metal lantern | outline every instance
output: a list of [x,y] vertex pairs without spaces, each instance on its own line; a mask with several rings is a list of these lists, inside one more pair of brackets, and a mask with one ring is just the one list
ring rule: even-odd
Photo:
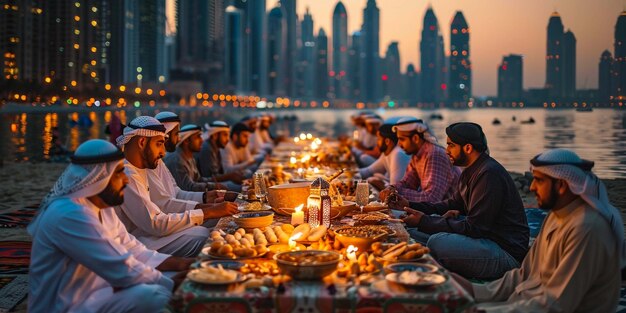
[[330,227],[331,219],[331,209],[332,201],[329,194],[330,183],[321,177],[319,177],[311,183],[310,194],[307,203],[309,214],[309,218],[308,222],[312,228],[319,226],[321,223],[327,227]]

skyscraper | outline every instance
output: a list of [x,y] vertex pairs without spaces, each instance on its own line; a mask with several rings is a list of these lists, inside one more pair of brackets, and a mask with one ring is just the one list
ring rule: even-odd
[[444,77],[445,61],[443,58],[443,40],[439,28],[437,18],[434,13],[433,9],[429,6],[425,14],[423,22],[423,26],[420,45],[420,63],[421,71],[420,76],[421,84],[421,100],[428,103],[436,102],[443,99],[443,92],[446,87]]
[[225,13],[225,53],[224,58],[225,62],[224,66],[225,92],[234,93],[242,93],[244,90],[244,49],[244,33],[245,23],[242,11],[231,5],[226,8]]
[[323,28],[320,28],[317,38],[316,42],[317,54],[316,79],[317,84],[316,87],[316,94],[317,98],[322,99],[328,98],[329,81],[328,70],[328,40],[325,32]]
[[302,71],[300,78],[302,80],[301,89],[298,94],[301,96],[309,98],[313,97],[315,94],[316,60],[317,60],[316,50],[316,42],[314,34],[314,22],[307,6],[306,12],[301,23],[301,31],[302,49],[301,60],[300,60]]
[[522,99],[523,93],[523,60],[521,55],[517,55],[511,54],[511,55],[503,57],[503,61],[498,68],[498,98],[503,100],[518,101]]
[[615,26],[614,56],[614,68],[616,80],[615,85],[615,92],[614,97],[620,100],[626,100],[626,11],[622,11],[618,19]]
[[470,34],[470,30],[466,21],[461,11],[457,11],[451,23],[450,69],[449,82],[448,86],[449,90],[449,99],[452,101],[468,101],[471,96],[472,79],[469,44]]
[[24,56],[23,44],[19,43],[25,41],[25,35],[21,30],[20,26],[24,21],[20,19],[21,11],[25,10],[25,7],[20,7],[20,1],[9,1],[13,3],[4,4],[8,7],[0,7],[0,66],[2,66],[2,74],[0,80],[16,80],[21,79],[21,68],[18,64]]
[[76,2],[50,0],[43,2],[43,11],[46,15],[45,29],[41,31],[46,33],[48,48],[48,64],[46,73],[51,79],[53,83],[59,83],[74,89],[82,90],[87,89],[93,89],[100,80],[97,61],[100,48],[100,34],[98,25],[101,17],[100,13],[103,7],[101,1],[95,0]]
[[278,6],[270,10],[268,17],[268,57],[268,94],[275,96],[285,96],[283,67],[281,65],[283,61],[284,42],[283,40],[284,34],[282,9]]
[[393,99],[402,99],[401,89],[401,85],[400,56],[398,46],[398,42],[395,41],[390,43],[387,49],[385,57],[384,67],[382,71],[382,77],[383,95],[384,97],[388,96]]
[[137,76],[140,75],[142,70],[139,61],[139,34],[140,36],[139,6],[136,1],[124,0],[107,2],[104,11],[107,19],[105,30],[105,37],[110,39],[108,40],[109,44],[105,42],[106,52],[108,56],[108,62],[102,64],[107,64],[105,81],[114,85],[134,84],[138,81]]
[[598,83],[600,100],[604,101],[609,100],[613,90],[612,86],[613,70],[613,59],[611,54],[608,50],[604,50],[600,58],[599,67],[599,81]]
[[550,17],[547,29],[548,34],[547,37],[546,72],[546,82],[545,87],[548,91],[549,95],[553,97],[561,97],[563,88],[563,79],[562,68],[563,60],[562,55],[563,47],[562,49],[563,41],[563,26],[560,15],[555,11]]
[[561,96],[567,98],[572,98],[576,96],[576,39],[573,33],[569,30],[563,34],[562,57],[562,70],[563,90]]
[[285,51],[281,54],[285,57],[283,62],[285,78],[285,88],[288,96],[294,96],[297,94],[296,87],[296,81],[297,77],[296,72],[297,50],[297,23],[296,4],[296,0],[280,0],[281,7],[285,21],[284,25],[285,29],[286,38],[284,38],[285,46]]
[[356,31],[352,33],[351,41],[351,45],[349,50],[348,69],[348,79],[350,83],[350,99],[356,100],[361,99],[361,69],[362,47],[362,37],[360,31]]
[[185,1],[177,1],[176,12],[177,34],[177,52],[175,69],[171,73],[172,79],[193,80],[202,82],[204,89],[214,93],[222,90],[223,68],[224,22],[223,18],[224,14],[223,0],[187,0]]
[[144,82],[164,82],[167,70],[166,65],[165,24],[166,20],[165,7],[165,0],[157,0],[153,1],[143,1],[139,2],[139,65],[142,69],[140,76]]
[[333,83],[331,88],[332,92],[336,98],[345,99],[350,95],[348,76],[348,36],[347,25],[348,19],[345,7],[340,0],[335,7],[333,14],[333,25],[332,48],[332,75]]
[[419,100],[420,93],[419,92],[420,81],[419,80],[419,74],[415,70],[414,64],[409,63],[407,66],[406,72],[404,76],[404,82],[403,86],[404,90],[404,99],[409,102],[409,105],[415,105]]
[[266,0],[256,0],[252,1],[246,0],[235,0],[235,6],[243,11],[243,15],[245,20],[245,26],[244,39],[246,42],[244,46],[244,54],[246,59],[244,69],[246,71],[245,84],[247,89],[253,94],[262,95],[267,92],[267,70],[266,55],[267,51],[266,40],[266,23],[265,19],[266,11]]
[[363,47],[362,45],[361,72],[361,98],[366,101],[375,102],[380,100],[381,88],[380,61],[379,32],[379,9],[377,8],[375,0],[368,0],[367,5],[363,13],[363,23],[361,31]]

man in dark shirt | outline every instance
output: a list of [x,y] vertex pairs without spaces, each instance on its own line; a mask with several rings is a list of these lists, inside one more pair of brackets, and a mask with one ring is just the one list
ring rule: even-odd
[[230,128],[225,122],[219,121],[210,122],[208,131],[203,135],[205,139],[202,145],[200,152],[195,155],[196,162],[201,176],[223,184],[231,191],[241,191],[241,185],[244,178],[242,171],[233,171],[225,174],[222,163],[220,150],[225,148],[229,141],[229,134]]
[[[411,206],[405,210],[410,215],[403,220],[410,227],[416,227],[419,231],[412,234],[417,239],[426,239],[432,254],[443,266],[466,277],[485,279],[499,278],[508,270],[519,267],[528,249],[529,230],[522,201],[512,179],[504,167],[489,156],[485,136],[480,125],[473,123],[455,123],[446,128],[447,140],[447,153],[454,165],[464,167],[457,190],[450,198],[438,203],[409,203],[401,197],[391,207]],[[464,214],[467,218],[456,218]]]

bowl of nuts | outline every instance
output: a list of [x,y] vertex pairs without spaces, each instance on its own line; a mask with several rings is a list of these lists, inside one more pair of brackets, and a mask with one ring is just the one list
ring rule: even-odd
[[348,227],[342,228],[335,230],[335,238],[345,247],[352,245],[356,247],[361,251],[367,251],[371,249],[372,243],[382,240],[388,233],[382,229],[378,229],[369,227],[352,226],[354,227]]
[[296,251],[282,252],[275,255],[274,258],[282,274],[288,275],[297,280],[311,280],[320,279],[332,273],[336,270],[338,264],[341,259],[341,254],[332,251],[314,250],[302,250],[300,251]]

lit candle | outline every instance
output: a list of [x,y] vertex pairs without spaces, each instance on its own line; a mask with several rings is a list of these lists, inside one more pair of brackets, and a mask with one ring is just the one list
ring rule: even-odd
[[296,247],[296,242],[294,242],[302,236],[302,232],[301,234],[300,232],[295,234],[290,237],[288,243],[290,250],[294,250]]
[[294,137],[294,143],[298,143],[300,140],[300,138],[298,137]]
[[318,149],[318,144],[316,142],[312,142],[310,146],[313,151],[317,149]]
[[352,245],[350,245],[346,250],[346,254],[348,259],[353,263],[357,262],[356,252],[358,251],[358,248]]
[[319,168],[318,167],[314,167],[313,169],[313,173],[315,174],[319,174]]
[[292,212],[291,220],[291,224],[295,226],[304,223],[304,212],[302,211],[303,205],[303,203],[295,208],[295,212],[293,214]]
[[312,135],[311,133],[307,133],[306,138],[310,140],[311,140],[313,136]]
[[306,140],[307,137],[306,134],[302,133],[299,135],[300,140]]
[[297,162],[297,161],[296,157],[292,157],[294,156],[290,157],[290,165],[293,169],[294,168]]

